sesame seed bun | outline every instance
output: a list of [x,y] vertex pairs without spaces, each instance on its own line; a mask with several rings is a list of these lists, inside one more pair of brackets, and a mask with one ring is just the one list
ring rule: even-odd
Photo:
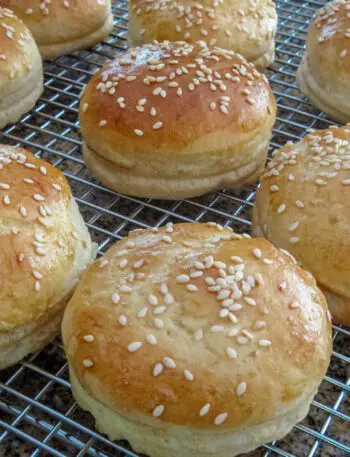
[[211,223],[168,225],[160,229],[136,231],[118,243],[86,271],[65,312],[62,329],[65,350],[68,358],[74,395],[80,405],[95,416],[98,430],[108,434],[111,439],[128,439],[136,451],[155,457],[170,456],[231,457],[283,436],[304,416],[327,368],[331,350],[331,327],[325,298],[317,287],[312,275],[298,267],[292,258],[279,250],[266,240],[247,238]]
[[286,249],[300,262],[303,267],[312,272],[329,301],[330,310],[335,321],[345,325],[350,325],[350,163],[350,126],[340,128],[332,127],[326,130],[312,132],[297,144],[288,144],[277,152],[262,178],[253,214],[253,229],[255,234],[266,237],[278,247]]
[[137,46],[157,40],[161,41],[165,40],[176,41],[183,40],[194,43],[199,40],[204,40],[210,44],[215,45],[241,53],[248,60],[254,63],[260,70],[266,67],[274,61],[275,51],[275,38],[277,27],[277,15],[274,3],[270,0],[232,0],[224,2],[220,0],[196,2],[165,0],[129,0],[129,40],[132,45]]
[[113,19],[110,0],[57,0],[53,1],[45,0],[0,0],[0,6],[8,7],[14,11],[17,16],[23,20],[32,33],[37,43],[43,59],[53,59],[59,56],[81,49],[89,48],[105,39],[113,28]]
[[172,43],[164,42],[131,49],[117,57],[94,76],[88,84],[81,99],[79,116],[84,145],[83,151],[86,164],[106,186],[122,193],[143,197],[174,199],[191,197],[225,187],[234,187],[255,181],[264,166],[276,112],[276,103],[267,79],[239,55],[223,49],[208,47],[202,42],[194,45],[181,42]]
[[348,95],[350,88],[350,1],[346,0],[337,0],[328,3],[325,7],[318,11],[309,27],[306,44],[306,50],[297,73],[297,78],[301,90],[310,100],[314,105],[333,119],[343,123],[350,122],[350,101]]
[[94,254],[90,236],[81,217],[78,207],[72,197],[68,183],[61,172],[42,160],[38,159],[24,149],[0,145],[0,221],[1,227],[0,242],[1,246],[0,255],[1,272],[0,299],[0,369],[15,363],[31,352],[40,349],[58,334],[64,306],[70,297],[83,269],[90,261]]
[[21,115],[31,110],[37,101],[43,90],[43,78],[42,61],[36,44],[31,34],[22,21],[15,16],[12,11],[0,7],[0,21],[1,25],[0,30],[0,129],[9,123],[17,121]]

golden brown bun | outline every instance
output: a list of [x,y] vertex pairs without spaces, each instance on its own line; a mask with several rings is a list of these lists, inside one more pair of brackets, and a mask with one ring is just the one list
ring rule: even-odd
[[185,1],[175,2],[171,0],[130,0],[129,5],[129,40],[132,45],[137,46],[157,40],[161,41],[166,40],[175,41],[184,40],[192,43],[202,39],[208,43],[238,52],[261,69],[266,67],[273,62],[275,53],[275,38],[277,26],[277,15],[274,3],[270,0],[232,0],[223,2],[206,0],[201,2],[193,1]]
[[194,196],[223,187],[231,187],[253,182],[265,161],[276,112],[276,103],[270,87],[265,77],[239,55],[219,48],[207,48],[204,43],[191,44],[163,42],[132,49],[118,56],[94,76],[88,84],[80,102],[80,125],[85,144],[84,155],[87,165],[105,185],[119,192],[142,197],[165,198],[173,199]]
[[350,126],[341,128],[332,127],[327,130],[316,131],[309,134],[299,143],[287,145],[277,152],[262,178],[254,211],[253,229],[255,234],[265,236],[277,246],[290,251],[302,265],[314,275],[320,288],[326,292],[333,318],[339,323],[350,326],[350,146]]
[[80,49],[88,48],[102,41],[111,31],[113,27],[113,20],[110,0],[53,0],[49,1],[39,0],[0,0],[0,6],[8,7],[15,12],[15,14],[23,20],[31,31],[39,47],[41,54],[44,59],[52,59],[58,56]]
[[[288,433],[295,422],[303,418],[328,366],[331,348],[331,328],[326,302],[311,274],[298,267],[292,258],[279,250],[266,240],[245,238],[214,224],[180,224],[156,230],[135,231],[119,242],[85,272],[65,312],[62,327],[63,338],[77,401],[96,416],[99,429],[114,439],[127,438],[136,450],[154,456],[191,456],[214,456],[232,457]],[[210,403],[207,413],[201,408]]]
[[61,172],[47,163],[35,157],[24,149],[0,145],[0,222],[1,226],[0,241],[0,262],[1,266],[0,287],[0,369],[15,363],[26,354],[43,346],[44,342],[54,338],[58,333],[60,318],[64,306],[69,299],[83,269],[94,256],[90,237],[71,193],[68,183]]
[[42,62],[37,46],[31,34],[22,21],[15,16],[12,11],[0,7],[0,21],[1,25],[0,30],[0,129],[9,123],[17,121],[21,115],[32,109],[43,90],[43,85]]
[[348,96],[350,88],[350,0],[336,0],[329,3],[317,13],[309,27],[306,46],[306,51],[297,73],[297,78],[302,92],[309,97],[312,103],[332,118],[343,123],[350,121],[350,100]]

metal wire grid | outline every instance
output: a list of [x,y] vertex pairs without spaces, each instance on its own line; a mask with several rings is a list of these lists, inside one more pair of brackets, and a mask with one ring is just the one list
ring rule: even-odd
[[[45,65],[45,92],[34,111],[24,116],[20,122],[0,132],[0,142],[23,146],[50,162],[63,171],[68,178],[83,215],[101,254],[131,229],[163,225],[167,222],[215,220],[240,232],[250,230],[249,214],[256,194],[253,186],[234,191],[222,191],[199,198],[174,202],[126,197],[103,188],[84,167],[80,150],[81,145],[77,117],[80,90],[105,60],[126,47],[127,11],[125,0],[114,2],[115,28],[109,39],[92,50],[63,57]],[[58,339],[44,350],[18,365],[0,373],[0,457],[85,456],[101,457],[122,456],[136,457],[126,442],[114,443],[94,430],[92,417],[78,408],[71,395],[67,366],[60,341]],[[284,439],[266,446],[250,454],[249,457],[265,456],[302,457],[329,456],[336,457],[350,454],[350,423],[349,410],[350,370],[350,331],[334,325],[333,339],[334,349],[329,370],[313,403],[307,418]],[[268,75],[278,101],[279,113],[272,141],[272,148],[279,147],[287,141],[298,141],[310,128],[325,128],[332,123],[302,97],[296,85],[294,75],[303,50],[306,28],[314,11],[324,5],[327,1],[298,1],[278,0],[277,4],[279,15],[279,32],[277,38],[277,60]]]

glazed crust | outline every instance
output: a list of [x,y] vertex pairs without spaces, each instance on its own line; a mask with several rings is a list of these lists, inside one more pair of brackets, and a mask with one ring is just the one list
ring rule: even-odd
[[327,130],[312,132],[297,144],[289,144],[278,151],[262,178],[253,215],[253,229],[255,234],[266,237],[277,246],[288,250],[295,256],[302,266],[313,273],[321,289],[333,296],[333,300],[329,301],[330,309],[336,322],[350,325],[350,260],[350,172],[349,149],[350,131],[349,127],[331,128]]
[[[281,252],[264,239],[247,239],[220,227],[204,224],[180,224],[163,228],[158,231],[138,231],[119,242],[87,270],[66,310],[62,327],[63,340],[70,367],[79,384],[91,397],[128,420],[157,429],[170,430],[175,424],[184,427],[182,431],[201,430],[222,433],[277,420],[313,396],[328,366],[331,348],[331,328],[325,299],[311,275],[297,266],[290,256]],[[243,288],[245,295],[230,301],[237,307],[224,317],[228,304],[218,295],[225,289],[210,291],[207,277],[216,281],[227,272],[227,282],[236,277],[238,288]],[[153,417],[156,406],[165,406],[159,417]],[[210,410],[201,417],[199,413],[205,404],[210,404]],[[161,374],[154,376],[157,362],[163,364]],[[236,286],[231,284],[230,294],[238,294]],[[230,256],[240,256],[244,263],[244,274],[238,258]],[[157,344],[151,344],[148,335],[155,337]],[[133,352],[135,342],[143,345]],[[169,357],[176,366],[167,361],[163,357]],[[222,425],[219,417],[225,415]]]
[[[256,170],[265,159],[276,112],[276,103],[267,80],[239,55],[217,48],[208,48],[201,44],[170,43],[166,42],[129,50],[108,64],[91,79],[82,97],[80,107],[80,125],[85,143],[91,151],[135,178],[173,180],[208,178],[236,170],[250,162]],[[131,176],[128,192],[133,194],[133,180]],[[118,179],[114,185],[118,191]],[[233,178],[229,184],[236,184]]]
[[252,62],[259,68],[264,68],[272,63],[274,59],[275,37],[277,26],[277,15],[274,3],[270,0],[258,0],[253,2],[249,0],[233,0],[222,2],[215,2],[206,0],[199,3],[195,1],[177,2],[170,0],[163,1],[155,0],[130,0],[129,5],[129,41],[134,47],[157,40],[161,41],[165,40],[174,41],[183,40],[193,43],[199,40],[204,40],[208,43],[241,53],[248,60]]
[[[83,268],[87,265],[93,256],[93,251],[90,237],[71,194],[68,183],[61,172],[49,164],[34,156],[24,149],[0,145],[0,223],[1,227],[0,240],[1,245],[0,258],[2,269],[0,280],[0,352],[5,352],[11,357],[9,346],[13,345],[15,350],[16,343],[42,324],[47,324],[52,316],[57,315],[62,309],[71,294]],[[7,364],[2,358],[0,366]]]
[[306,50],[297,73],[299,84],[303,93],[310,98],[311,102],[335,120],[346,124],[350,119],[350,101],[347,95],[350,90],[349,74],[350,70],[350,45],[349,41],[350,33],[350,0],[336,0],[328,3],[325,7],[318,11],[309,27],[306,42]]
[[[15,14],[23,20],[32,33],[44,58],[53,58],[61,54],[74,50],[90,46],[100,41],[109,34],[113,25],[110,0],[57,0],[45,3],[41,0],[0,0],[0,5],[9,8],[15,12]],[[109,26],[104,28],[101,34],[96,33],[106,22]],[[93,40],[89,40],[89,36],[93,36]]]

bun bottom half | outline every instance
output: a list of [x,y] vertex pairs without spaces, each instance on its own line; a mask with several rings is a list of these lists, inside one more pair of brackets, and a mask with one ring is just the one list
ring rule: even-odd
[[290,432],[295,423],[299,422],[307,415],[310,404],[316,392],[308,392],[295,403],[295,407],[285,415],[271,421],[231,432],[227,431],[200,431],[192,428],[179,426],[168,423],[160,422],[155,426],[135,420],[115,412],[90,396],[81,385],[70,365],[70,376],[72,391],[75,398],[80,407],[93,415],[96,421],[96,427],[99,432],[107,434],[111,440],[127,439],[136,452],[145,453],[153,457],[194,457],[218,457],[233,457],[239,454],[251,451],[266,443],[283,437]]
[[345,124],[350,121],[350,106],[346,106],[348,99],[345,93],[340,94],[340,99],[331,91],[327,90],[319,84],[310,71],[307,60],[307,56],[304,56],[297,71],[296,76],[301,92],[308,97],[312,104],[329,116],[332,119],[341,123]]
[[[4,337],[0,333],[0,370],[14,365],[28,355],[42,349],[59,335],[60,331],[60,327],[63,315],[64,307],[69,300],[65,300],[61,310],[56,314],[47,318],[47,316],[43,322],[36,322],[34,326],[30,324],[19,329],[15,329]],[[2,345],[2,339],[11,340],[10,344]]]
[[207,176],[188,177],[184,176],[174,177],[142,176],[133,173],[133,170],[121,167],[107,160],[94,151],[83,141],[83,153],[85,164],[98,179],[107,187],[119,193],[143,198],[166,199],[179,199],[196,197],[206,193],[226,188],[234,188],[250,184],[256,182],[263,170],[265,165],[268,151],[269,141],[265,141],[256,146],[253,159],[237,169],[229,170],[224,173]]
[[22,115],[30,111],[35,105],[44,89],[43,84],[43,74],[41,56],[38,53],[38,57],[34,63],[29,73],[24,77],[18,79],[11,87],[0,91],[0,128],[4,127],[8,124],[16,122]]
[[52,44],[44,44],[38,43],[38,46],[43,59],[52,60],[60,56],[82,49],[86,49],[90,48],[99,43],[108,36],[111,32],[113,28],[113,15],[109,13],[109,15],[102,26],[90,34],[71,41],[66,41],[58,43]]

